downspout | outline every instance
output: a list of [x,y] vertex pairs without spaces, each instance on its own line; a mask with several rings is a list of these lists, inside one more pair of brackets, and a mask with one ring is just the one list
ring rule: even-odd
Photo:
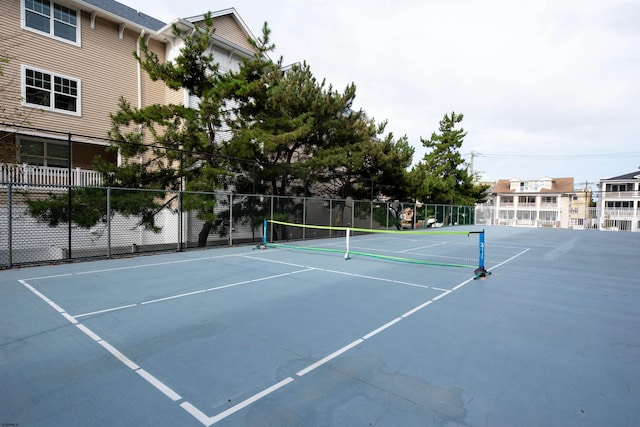
[[[136,65],[137,67],[137,108],[140,109],[142,108],[142,71],[140,61],[138,58]],[[137,57],[140,58],[141,53],[140,44],[145,36],[146,33],[144,29],[141,32],[136,45],[136,53]],[[138,239],[138,244],[141,245],[143,244],[144,231],[140,227]],[[141,164],[143,160],[141,155],[139,160]]]
[[[140,61],[137,61],[137,85],[138,109],[142,108],[142,73]],[[146,33],[144,29],[143,29],[138,40],[136,47],[136,53],[139,59],[140,58],[141,52],[140,47],[140,43]]]

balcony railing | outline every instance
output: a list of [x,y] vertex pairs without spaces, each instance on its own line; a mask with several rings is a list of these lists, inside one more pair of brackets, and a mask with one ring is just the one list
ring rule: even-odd
[[632,199],[636,199],[640,198],[640,191],[630,191],[616,192],[608,191],[601,194],[602,200]]
[[25,164],[8,164],[0,163],[0,184],[6,184],[11,183],[15,185],[58,186],[70,185],[77,186],[102,186],[102,177],[99,172],[91,170],[86,170],[79,168],[74,168],[70,170],[66,168],[37,166]]
[[632,218],[635,216],[637,217],[640,213],[640,211],[633,208],[605,208],[604,211],[605,218]]

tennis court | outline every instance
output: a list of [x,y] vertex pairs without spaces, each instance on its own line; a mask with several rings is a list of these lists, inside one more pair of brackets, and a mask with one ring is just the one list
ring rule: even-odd
[[[543,229],[486,227],[484,262],[491,275],[474,281],[474,268],[404,262],[359,255],[373,246],[370,235],[352,236],[349,261],[340,252],[245,246],[0,271],[0,422],[4,425],[37,426],[133,425],[138,426],[563,426],[640,426],[640,234]],[[405,238],[395,233],[380,248],[406,256],[427,245],[408,233]],[[340,247],[340,237],[314,241],[315,247]],[[474,227],[453,230],[476,231]]]

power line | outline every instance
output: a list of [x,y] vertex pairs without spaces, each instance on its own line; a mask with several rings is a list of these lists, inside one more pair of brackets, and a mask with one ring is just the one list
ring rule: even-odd
[[538,155],[528,154],[509,154],[487,153],[472,152],[471,154],[476,157],[497,158],[532,159],[563,159],[586,160],[593,160],[614,159],[636,157],[640,157],[640,151],[636,151],[632,152],[609,153],[591,154],[578,154],[556,155],[542,154]]

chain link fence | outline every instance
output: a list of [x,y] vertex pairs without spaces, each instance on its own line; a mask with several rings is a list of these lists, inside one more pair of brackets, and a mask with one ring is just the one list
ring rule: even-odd
[[[182,251],[206,247],[257,244],[262,241],[264,218],[300,224],[346,226],[364,228],[420,229],[476,223],[474,207],[404,203],[396,201],[370,201],[308,197],[290,197],[222,192],[203,193],[98,187],[48,186],[10,183],[0,185],[0,268],[88,259],[104,259],[156,252]],[[273,240],[293,240],[332,237],[330,231],[277,226],[270,228]],[[153,202],[162,208],[137,210],[137,204],[141,201]],[[148,226],[152,218],[153,227]]]

